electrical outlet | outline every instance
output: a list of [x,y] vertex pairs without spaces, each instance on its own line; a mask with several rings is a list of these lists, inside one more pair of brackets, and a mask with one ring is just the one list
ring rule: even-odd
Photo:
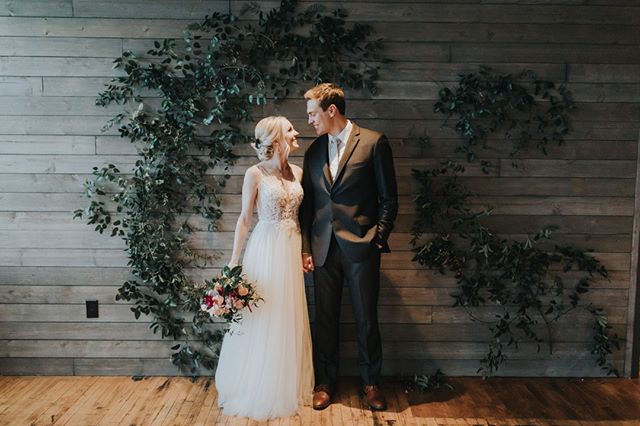
[[98,300],[87,300],[86,303],[86,317],[89,318],[98,318],[99,316],[99,307]]

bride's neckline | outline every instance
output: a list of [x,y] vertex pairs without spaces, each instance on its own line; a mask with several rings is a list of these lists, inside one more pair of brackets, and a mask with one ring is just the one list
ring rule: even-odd
[[284,185],[285,182],[292,183],[297,181],[292,169],[291,171],[292,179],[287,179],[283,176],[281,170],[278,174],[274,173],[275,169],[269,169],[263,165],[261,164],[257,164],[256,167],[261,171],[264,176],[270,176],[275,178],[281,182]]

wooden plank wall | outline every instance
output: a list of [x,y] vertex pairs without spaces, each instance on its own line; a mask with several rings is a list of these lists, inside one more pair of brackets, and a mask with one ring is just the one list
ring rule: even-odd
[[[635,271],[631,261],[640,113],[640,3],[636,0],[507,0],[409,1],[400,2],[365,1],[323,2],[327,7],[344,6],[354,20],[370,22],[386,41],[387,54],[394,62],[383,67],[379,94],[372,99],[357,93],[349,94],[348,114],[361,125],[385,132],[393,142],[400,193],[401,213],[390,242],[394,253],[384,256],[380,311],[385,357],[384,374],[429,373],[440,367],[449,375],[474,375],[486,348],[487,326],[471,322],[462,310],[450,307],[453,280],[421,269],[412,263],[408,244],[413,212],[411,167],[431,167],[442,159],[455,157],[456,134],[441,126],[441,118],[431,111],[439,86],[455,82],[457,74],[487,63],[503,73],[532,68],[546,79],[568,82],[577,104],[573,131],[564,146],[551,148],[548,158],[533,150],[524,152],[519,169],[512,168],[506,149],[491,149],[480,154],[493,163],[489,176],[481,174],[476,163],[468,166],[467,181],[480,203],[489,202],[496,207],[491,223],[506,234],[520,236],[548,224],[558,226],[561,239],[595,251],[611,272],[610,280],[601,280],[587,298],[606,308],[615,332],[625,337],[632,324],[635,290],[629,286]],[[125,167],[135,161],[134,151],[113,132],[101,133],[100,128],[115,110],[95,107],[94,98],[113,74],[112,62],[125,48],[142,52],[157,38],[180,37],[183,26],[214,11],[240,10],[243,1],[64,0],[48,1],[26,0],[0,3],[0,374],[177,374],[167,359],[170,345],[149,332],[147,319],[135,321],[127,305],[113,300],[117,287],[128,275],[122,242],[98,235],[80,221],[73,221],[71,211],[86,204],[81,187],[93,167],[110,161]],[[533,376],[598,376],[589,351],[590,329],[582,314],[569,318],[558,328],[556,349],[551,356],[528,345],[511,357],[501,374]],[[255,159],[244,146],[225,195],[225,215],[220,234],[197,233],[197,245],[224,251],[220,264],[228,258],[239,201],[241,175]],[[264,109],[263,114],[281,113],[290,117],[308,145],[313,132],[305,123],[304,101],[300,98]],[[351,310],[345,306],[343,318],[343,375],[356,373],[354,334]],[[629,348],[614,353],[615,366],[630,374]],[[100,319],[85,319],[85,300],[100,300]],[[429,133],[431,145],[422,149],[416,140]]]

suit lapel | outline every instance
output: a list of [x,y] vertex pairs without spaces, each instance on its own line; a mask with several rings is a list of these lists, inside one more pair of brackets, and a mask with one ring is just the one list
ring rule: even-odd
[[352,129],[346,145],[342,156],[340,160],[336,177],[333,182],[334,187],[337,181],[339,181],[341,177],[345,167],[349,160],[353,152],[360,140],[360,128],[356,124],[352,122]]
[[322,153],[320,157],[322,160],[323,175],[324,175],[326,187],[330,189],[332,185],[332,181],[330,173],[329,163],[328,148],[328,135],[322,135],[321,145],[321,149]]

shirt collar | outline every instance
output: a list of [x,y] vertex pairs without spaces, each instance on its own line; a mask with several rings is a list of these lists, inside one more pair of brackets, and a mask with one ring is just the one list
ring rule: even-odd
[[345,143],[350,134],[351,130],[353,126],[352,122],[348,119],[345,127],[334,137],[329,134],[329,142],[331,143],[335,143],[335,139],[338,138],[343,143]]

